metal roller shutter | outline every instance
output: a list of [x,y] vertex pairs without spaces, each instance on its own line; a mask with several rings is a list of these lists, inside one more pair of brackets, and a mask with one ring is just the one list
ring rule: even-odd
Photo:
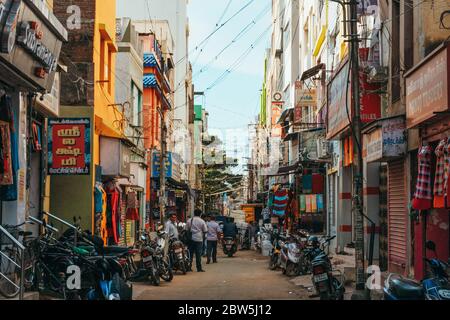
[[404,273],[407,261],[407,228],[408,224],[406,186],[406,173],[404,160],[401,160],[389,163],[388,170],[388,248],[389,270],[395,272],[399,272]]

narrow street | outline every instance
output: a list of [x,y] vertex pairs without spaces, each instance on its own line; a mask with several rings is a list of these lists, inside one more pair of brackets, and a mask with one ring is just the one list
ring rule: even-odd
[[141,300],[237,300],[307,300],[311,294],[306,290],[296,286],[290,280],[279,271],[272,271],[268,269],[267,258],[253,251],[239,251],[233,258],[229,258],[220,253],[217,264],[204,265],[206,273],[191,272],[186,275],[176,274],[172,282],[168,283],[161,282],[161,287],[156,287],[149,284],[134,283],[134,300]]

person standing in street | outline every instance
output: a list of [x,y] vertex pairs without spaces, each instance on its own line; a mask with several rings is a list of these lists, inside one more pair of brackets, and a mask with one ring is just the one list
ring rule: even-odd
[[171,215],[170,213],[169,219],[166,223],[165,226],[165,230],[167,233],[169,237],[169,239],[172,239],[173,238],[177,240],[179,239],[177,225],[176,227],[177,219],[177,215],[176,213],[172,213]]
[[186,230],[190,231],[191,235],[191,241],[189,247],[190,254],[191,260],[192,265],[194,253],[196,257],[196,264],[197,272],[206,272],[202,268],[201,260],[202,256],[202,251],[204,239],[206,234],[208,230],[207,226],[205,222],[201,217],[202,212],[199,208],[194,211],[194,217],[188,220],[186,227]]
[[221,233],[221,229],[219,225],[215,220],[215,216],[211,215],[208,222],[207,223],[208,230],[207,239],[207,262],[205,263],[209,264],[212,260],[213,263],[217,263],[217,246],[219,238]]

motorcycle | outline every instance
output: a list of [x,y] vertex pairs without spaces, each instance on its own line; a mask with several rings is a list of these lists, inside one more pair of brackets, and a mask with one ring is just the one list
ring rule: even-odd
[[272,248],[270,254],[269,265],[269,269],[274,270],[275,270],[280,266],[281,262],[281,258],[280,254],[282,249],[285,245],[285,239],[284,235],[281,234],[275,229],[272,236],[273,241],[272,246]]
[[160,277],[159,270],[157,265],[157,261],[155,249],[157,245],[156,243],[151,241],[148,233],[144,232],[141,236],[140,254],[141,258],[141,266],[136,273],[131,276],[132,281],[146,280],[150,280],[154,286],[160,286]]
[[158,269],[160,277],[165,281],[169,282],[173,280],[173,273],[169,261],[169,257],[168,253],[169,249],[168,235],[167,232],[163,231],[163,227],[161,224],[158,228],[157,236],[157,240],[156,240],[154,249],[156,261],[156,266]]
[[[320,297],[320,300],[343,300],[345,291],[343,274],[339,271],[333,271],[332,268],[331,260],[324,250],[325,245],[329,244],[336,236],[334,236],[326,239],[322,244],[320,249],[322,253],[318,253],[311,261],[312,271],[312,281],[316,290]],[[337,277],[333,272],[339,272],[340,280]]]
[[184,276],[187,272],[189,268],[189,263],[190,262],[186,263],[187,261],[185,255],[185,248],[182,242],[176,239],[171,238],[170,241],[169,254],[169,258],[171,263],[171,267],[172,269],[177,271],[181,271]]
[[[420,283],[414,280],[409,279],[397,274],[390,274],[386,280],[383,290],[385,300],[450,300],[450,286],[447,272],[450,262],[446,263],[436,258],[432,259],[424,259],[431,270],[431,275],[425,279]],[[427,241],[426,246],[427,250],[431,250],[436,254],[436,244],[432,241]]]
[[224,237],[223,242],[222,240],[223,250],[224,254],[228,255],[228,257],[232,257],[237,250],[237,246],[236,239],[232,237]]

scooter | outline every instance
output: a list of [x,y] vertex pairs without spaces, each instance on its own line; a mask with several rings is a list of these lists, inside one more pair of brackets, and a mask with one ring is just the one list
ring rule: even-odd
[[228,257],[232,257],[237,250],[237,246],[236,239],[232,237],[224,237],[222,244],[223,244],[223,250],[224,254],[228,255]]
[[[316,290],[320,297],[320,300],[343,300],[345,291],[344,282],[344,278],[343,274],[339,271],[333,271],[330,257],[325,253],[325,245],[329,244],[336,236],[328,238],[322,244],[320,249],[321,253],[316,255],[313,259],[311,263],[312,269],[312,281]],[[339,278],[333,273],[339,273],[340,280]]]
[[283,247],[281,248],[280,253],[280,267],[282,270],[283,274],[288,275],[286,276],[292,277],[296,276],[300,274],[300,266],[301,250],[296,238],[292,236],[290,241],[285,243]]
[[[431,270],[431,276],[419,282],[409,279],[397,274],[390,274],[386,280],[383,291],[385,300],[450,300],[450,286],[447,272],[450,262],[446,263],[438,259],[434,258],[435,259],[425,259]],[[432,241],[428,241],[426,244],[426,248],[432,251],[436,254],[436,244]]]

